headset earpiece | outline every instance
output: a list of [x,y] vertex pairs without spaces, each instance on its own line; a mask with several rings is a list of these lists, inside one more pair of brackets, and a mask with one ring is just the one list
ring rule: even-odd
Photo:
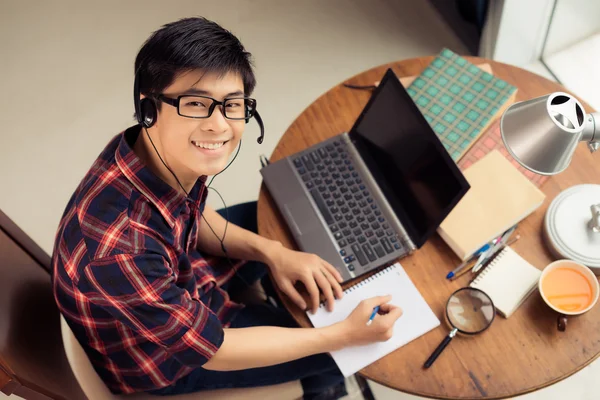
[[155,102],[149,98],[142,99],[140,104],[142,121],[141,122],[145,128],[149,128],[153,126],[156,121],[157,117],[157,111]]
[[248,100],[246,100],[245,109],[245,122],[248,123],[249,123],[250,119],[252,116],[250,110],[251,112],[251,108],[247,105]]
[[140,72],[136,71],[134,82],[134,102],[135,114],[137,122],[142,125],[146,128],[150,128],[155,124],[157,117],[157,110],[155,102],[149,98],[140,99],[140,90],[139,73]]

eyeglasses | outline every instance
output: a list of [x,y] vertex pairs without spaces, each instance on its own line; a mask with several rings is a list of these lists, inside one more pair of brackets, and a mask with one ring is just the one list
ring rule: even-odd
[[256,100],[248,97],[239,97],[227,98],[222,101],[219,101],[213,98],[205,96],[189,95],[182,95],[175,98],[171,98],[160,94],[156,99],[177,108],[178,114],[184,117],[193,118],[209,118],[218,104],[220,107],[225,118],[232,120],[243,120],[251,118],[254,114],[256,109]]

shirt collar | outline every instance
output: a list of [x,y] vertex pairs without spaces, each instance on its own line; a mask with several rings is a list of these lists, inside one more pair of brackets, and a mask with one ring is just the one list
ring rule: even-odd
[[122,133],[115,155],[117,164],[124,175],[142,195],[148,199],[159,211],[172,229],[181,212],[182,207],[188,209],[192,202],[198,209],[202,200],[206,197],[205,183],[207,176],[202,176],[199,178],[189,194],[189,198],[172,187],[152,172],[133,150],[133,145],[138,137],[141,130],[141,125],[135,125]]

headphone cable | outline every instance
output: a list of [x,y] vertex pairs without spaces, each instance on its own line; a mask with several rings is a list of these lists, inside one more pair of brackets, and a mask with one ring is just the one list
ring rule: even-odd
[[[241,147],[241,139],[240,144],[234,157],[226,167],[221,171],[213,176],[207,188],[216,192],[222,201],[226,215],[225,220],[225,226],[223,236],[221,239],[219,236],[208,222],[202,212],[200,215],[216,238],[220,243],[221,249],[233,270],[235,275],[245,284],[247,288],[267,297],[268,300],[269,297],[264,290],[257,290],[254,288],[239,274],[237,269],[230,258],[224,243],[224,241],[229,221],[227,207],[221,194],[215,189],[210,186],[215,177],[221,173],[230,166],[237,156]],[[162,158],[151,138],[146,127],[143,127],[145,132],[161,162],[173,176],[176,180],[181,189],[186,194],[186,198],[190,199],[190,195],[185,189],[175,174]]]
[[[213,176],[209,182],[207,186],[207,187],[211,187],[210,186],[215,178],[215,177],[219,175],[229,168],[229,167],[237,157],[241,149],[242,141],[240,138],[240,142],[239,144],[236,152],[233,158],[224,169]],[[225,204],[224,202],[223,200],[223,204]]]

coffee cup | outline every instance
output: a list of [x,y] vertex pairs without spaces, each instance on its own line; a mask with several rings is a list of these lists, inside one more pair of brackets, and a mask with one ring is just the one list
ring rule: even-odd
[[556,261],[545,267],[541,274],[538,284],[539,291],[545,303],[559,314],[557,320],[557,329],[560,331],[565,331],[567,323],[567,317],[572,316],[581,315],[588,311],[597,303],[600,292],[600,286],[597,278],[593,272],[587,267],[574,261],[565,259]]

